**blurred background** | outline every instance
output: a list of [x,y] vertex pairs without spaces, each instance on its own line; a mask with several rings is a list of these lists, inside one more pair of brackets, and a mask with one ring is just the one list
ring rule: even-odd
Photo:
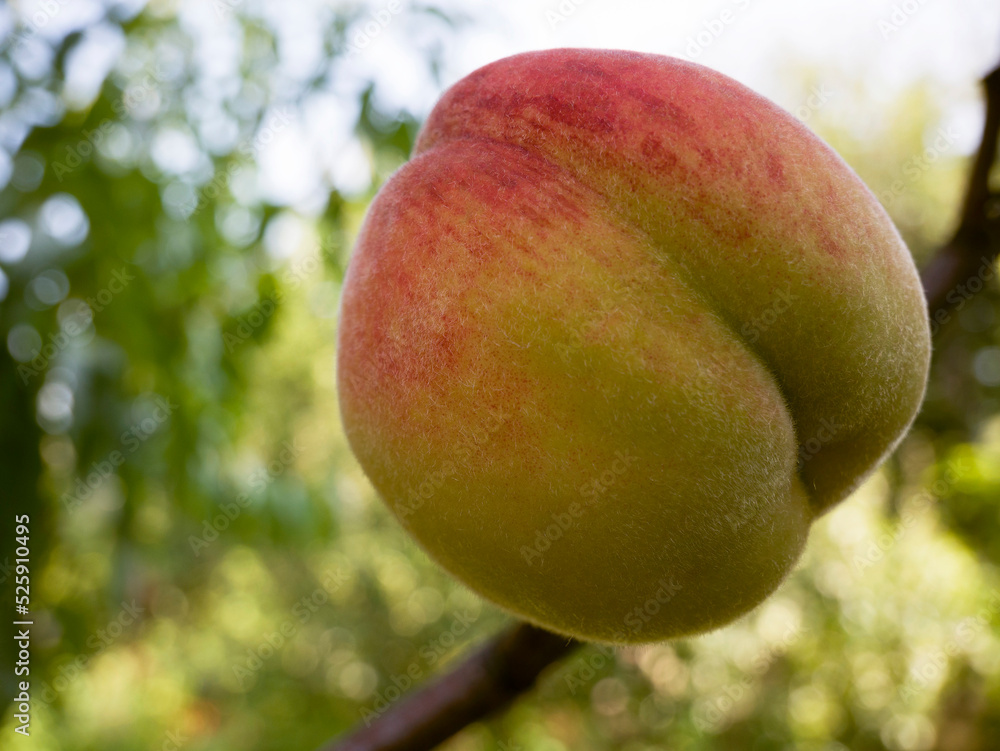
[[[777,101],[833,145],[881,198],[921,264],[952,230],[984,114],[978,80],[1000,61],[1000,5],[982,0],[637,2],[633,0],[518,0],[495,6],[461,0],[342,2],[335,0],[41,0],[0,5],[0,574],[5,615],[14,599],[15,515],[30,515],[32,724],[30,738],[14,734],[15,648],[2,620],[0,747],[36,751],[91,749],[306,749],[379,714],[408,687],[428,679],[510,620],[431,565],[379,502],[345,445],[334,390],[334,348],[339,289],[354,236],[373,193],[407,157],[420,124],[445,88],[480,65],[519,51],[560,46],[618,47],[685,57],[724,72]],[[938,339],[932,384],[922,416],[897,454],[861,490],[816,525],[804,561],[776,595],[741,622],[701,638],[615,651],[588,646],[559,665],[505,716],[467,728],[446,746],[450,751],[645,749],[985,751],[1000,744],[1000,299],[995,279],[967,293]]]

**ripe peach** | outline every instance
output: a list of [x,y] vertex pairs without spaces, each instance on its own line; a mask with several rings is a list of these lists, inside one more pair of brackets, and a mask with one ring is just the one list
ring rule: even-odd
[[381,189],[367,214],[344,285],[338,351],[338,389],[348,441],[379,494],[430,555],[473,590],[514,614],[557,632],[604,642],[647,642],[715,628],[750,610],[777,587],[800,555],[813,519],[849,494],[897,444],[924,397],[930,346],[925,300],[910,254],[877,199],[830,148],[779,107],[718,72],[672,58],[618,51],[564,49],[511,56],[474,72],[444,94],[419,136],[413,158]]

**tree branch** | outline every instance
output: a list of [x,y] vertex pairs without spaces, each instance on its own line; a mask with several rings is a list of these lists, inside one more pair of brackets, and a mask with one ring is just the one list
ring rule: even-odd
[[324,747],[323,751],[425,751],[434,747],[462,728],[506,706],[516,697],[530,689],[544,669],[580,645],[578,641],[559,636],[527,624],[518,624],[500,635],[460,663],[456,668],[403,700],[367,727],[360,727],[347,737]]
[[[471,723],[491,715],[531,688],[543,670],[582,644],[525,624],[519,624],[494,638],[451,670],[398,703],[367,727],[361,727],[343,739],[323,747],[322,751],[428,751]],[[950,240],[936,252],[921,274],[934,332],[950,318],[950,308],[969,297],[962,286],[978,275],[983,282],[990,277],[1000,243],[1000,196],[989,188],[989,174],[996,160],[1000,127],[1000,66],[985,77],[986,115],[982,140],[971,170],[958,226]]]
[[968,297],[962,288],[965,283],[977,276],[985,281],[997,256],[1000,227],[1000,196],[989,188],[989,176],[996,159],[1000,129],[1000,66],[983,79],[986,96],[986,114],[982,139],[969,178],[958,225],[950,240],[938,250],[923,270],[921,277],[928,303],[930,319],[938,325],[945,323],[950,319],[950,309]]

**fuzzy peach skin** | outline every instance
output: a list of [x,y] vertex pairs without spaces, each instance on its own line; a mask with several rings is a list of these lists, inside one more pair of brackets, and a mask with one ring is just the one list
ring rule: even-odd
[[801,554],[812,521],[855,489],[901,440],[923,399],[931,342],[924,297],[911,256],[877,199],[834,152],[788,113],[735,81],[698,65],[662,56],[617,51],[562,49],[512,56],[479,69],[453,86],[436,105],[419,137],[413,157],[379,192],[366,217],[344,284],[339,334],[338,387],[344,425],[353,450],[380,495],[426,551],[467,586],[511,613],[553,631],[589,640],[620,643],[649,642],[707,631],[746,613],[776,588]]

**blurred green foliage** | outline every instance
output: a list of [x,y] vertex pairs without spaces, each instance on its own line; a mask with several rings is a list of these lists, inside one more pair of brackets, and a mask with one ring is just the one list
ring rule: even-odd
[[[346,98],[335,79],[360,11],[324,9],[320,17],[323,65],[295,74],[283,71],[283,39],[267,11],[218,0],[204,5],[225,34],[204,30],[170,3],[105,3],[92,19],[59,35],[36,21],[9,29],[0,54],[0,169],[0,293],[3,511],[0,542],[5,614],[13,596],[13,514],[30,515],[33,704],[31,738],[15,736],[12,639],[2,640],[3,749],[307,749],[378,713],[405,689],[430,677],[509,620],[444,575],[414,546],[377,500],[347,449],[338,418],[333,373],[337,298],[349,249],[370,195],[408,155],[419,125],[411,113],[383,110],[374,81]],[[850,500],[817,525],[806,559],[777,595],[737,625],[698,639],[619,651],[588,647],[558,666],[504,717],[467,728],[449,749],[669,749],[986,751],[1000,740],[1000,329],[995,281],[967,299],[940,336],[928,402],[912,434],[890,462]],[[942,115],[918,89],[891,107],[881,127],[863,133],[819,116],[810,125],[831,142],[885,201],[918,259],[925,260],[954,224],[966,164],[930,150]],[[312,211],[290,209],[258,190],[257,145],[324,96],[339,98],[366,156],[371,187],[359,195],[342,194],[331,179]],[[99,45],[121,47],[89,96],[73,70],[74,55],[96,35]],[[226,75],[213,72],[214,49],[229,44],[236,64]],[[407,8],[407,16],[424,16],[448,34],[452,23],[434,8]],[[436,75],[435,43],[427,43],[426,65]]]

